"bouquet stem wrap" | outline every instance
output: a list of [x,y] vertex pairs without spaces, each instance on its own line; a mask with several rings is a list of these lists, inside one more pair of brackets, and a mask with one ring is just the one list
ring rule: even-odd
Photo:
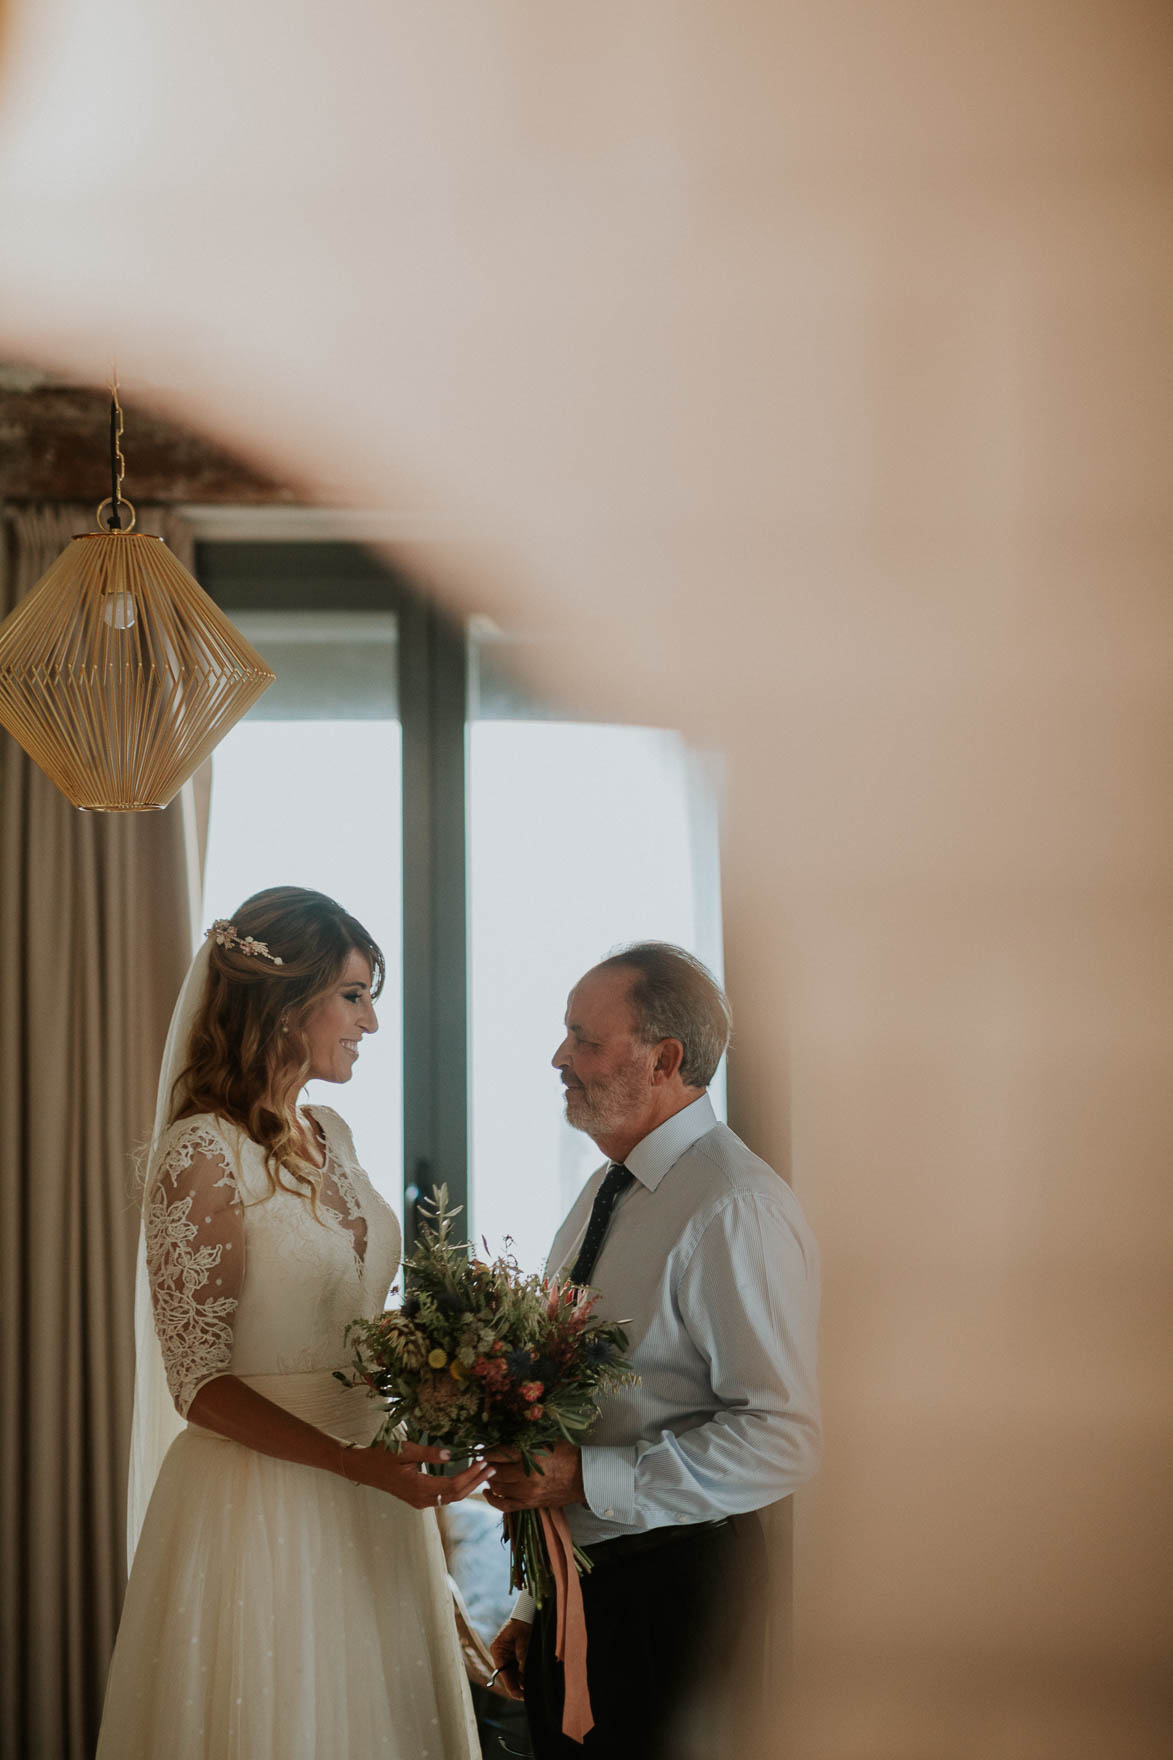
[[542,1507],[539,1513],[554,1582],[556,1606],[555,1655],[563,1663],[564,1687],[563,1734],[581,1743],[594,1725],[587,1676],[587,1637],[580,1579],[574,1556],[573,1544],[563,1508]]

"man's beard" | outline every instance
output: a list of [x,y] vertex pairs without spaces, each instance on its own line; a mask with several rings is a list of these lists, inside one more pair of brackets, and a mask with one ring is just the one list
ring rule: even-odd
[[638,1114],[646,1098],[647,1088],[647,1073],[642,1059],[633,1059],[610,1077],[586,1087],[566,1087],[566,1114],[569,1124],[597,1140],[598,1136],[611,1134],[618,1129],[634,1114]]

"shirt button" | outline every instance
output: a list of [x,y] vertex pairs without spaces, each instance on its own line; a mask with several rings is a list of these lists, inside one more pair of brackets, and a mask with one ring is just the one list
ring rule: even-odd
[[606,1508],[603,1513],[605,1519],[613,1519],[615,1514],[614,1510],[611,1508]]
[[675,1518],[676,1524],[682,1524],[686,1521],[686,1517],[682,1514],[678,1514]]

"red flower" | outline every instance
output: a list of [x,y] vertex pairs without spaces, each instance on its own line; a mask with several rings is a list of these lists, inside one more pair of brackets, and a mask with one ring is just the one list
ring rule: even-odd
[[542,1417],[544,1408],[541,1404],[534,1404],[524,1413],[526,1420],[531,1421],[536,1421]]
[[[539,1381],[529,1381],[521,1384],[519,1391],[524,1399],[528,1402],[533,1402],[539,1400],[544,1391],[544,1384]],[[526,1413],[526,1417],[531,1417],[533,1413]]]

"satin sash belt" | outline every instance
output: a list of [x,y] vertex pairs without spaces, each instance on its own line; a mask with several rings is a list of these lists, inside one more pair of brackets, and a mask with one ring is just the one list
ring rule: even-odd
[[[363,1387],[345,1388],[328,1369],[291,1374],[240,1375],[236,1377],[274,1403],[340,1440],[366,1444],[370,1442],[382,1416],[382,1407]],[[215,1437],[216,1433],[189,1421],[188,1429],[200,1437]]]

